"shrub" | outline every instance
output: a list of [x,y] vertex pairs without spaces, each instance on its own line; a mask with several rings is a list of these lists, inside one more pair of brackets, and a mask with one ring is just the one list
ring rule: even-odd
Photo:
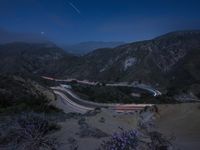
[[112,135],[108,141],[104,141],[99,149],[100,150],[141,150],[139,149],[146,150],[166,150],[174,148],[170,141],[174,139],[168,139],[165,137],[160,133],[155,131],[153,132],[143,132],[139,130],[133,130],[131,131],[124,131],[121,133],[116,133]]
[[16,120],[17,121],[12,122],[12,125],[8,131],[8,133],[3,136],[0,140],[0,148],[3,147],[7,149],[24,150],[35,150],[42,149],[51,150],[55,150],[58,145],[58,143],[56,139],[52,137],[48,137],[49,133],[58,129],[60,128],[57,125],[50,122],[44,117],[43,116],[39,114],[32,113],[30,114],[23,114],[19,116]]
[[138,143],[137,132],[136,130],[131,130],[133,131],[126,131],[121,133],[117,133],[113,134],[113,135],[107,142],[103,142],[102,147],[99,149],[106,150],[128,150],[135,149],[137,147]]

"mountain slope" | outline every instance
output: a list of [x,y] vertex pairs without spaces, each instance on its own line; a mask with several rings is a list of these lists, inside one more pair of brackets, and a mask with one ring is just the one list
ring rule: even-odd
[[38,74],[42,74],[48,72],[48,74],[52,73],[53,74],[55,70],[57,69],[53,67],[63,58],[65,58],[65,60],[69,60],[69,61],[75,57],[66,53],[55,45],[53,44],[38,44],[22,43],[16,42],[18,43],[10,43],[2,45],[0,45],[0,67],[1,65],[0,72],[3,73],[17,73],[24,74],[22,73]]
[[45,43],[50,42],[46,37],[41,35],[41,34],[26,33],[22,33],[12,32],[8,31],[5,29],[0,28],[0,44],[4,44],[14,42],[20,42],[35,43]]
[[167,34],[151,40],[131,43],[114,48],[108,48],[98,49],[81,57],[77,57],[66,53],[63,50],[52,44],[41,44],[13,43],[2,45],[0,45],[0,66],[1,64],[0,73],[32,73],[40,75],[54,76],[58,78],[73,78],[112,82],[119,82],[121,81],[132,82],[136,81],[158,86],[162,87],[171,86],[189,86],[195,83],[200,84],[200,58],[200,31],[196,31],[181,31],[169,33]]
[[43,111],[45,105],[48,105],[49,102],[55,100],[55,96],[50,89],[49,89],[38,82],[34,81],[28,77],[21,77],[13,75],[2,75],[1,73],[0,78],[0,112],[10,111],[8,110],[12,109],[16,111],[23,111],[31,109],[35,109],[38,110]]
[[177,79],[184,76],[193,81],[199,81],[199,72],[198,70],[199,66],[200,46],[200,31],[180,31],[176,32],[173,32],[148,41],[137,42],[120,46],[115,48],[111,48],[99,49],[92,52],[82,57],[78,64],[75,66],[73,71],[65,69],[64,77],[74,77],[82,79],[98,80],[109,81],[138,81],[140,80],[146,83],[161,84],[166,85],[173,79]]
[[84,42],[76,44],[70,45],[65,45],[61,44],[60,47],[62,47],[65,51],[70,53],[79,55],[83,55],[92,51],[96,49],[103,48],[113,48],[126,43],[122,42],[104,42],[92,41],[90,42]]

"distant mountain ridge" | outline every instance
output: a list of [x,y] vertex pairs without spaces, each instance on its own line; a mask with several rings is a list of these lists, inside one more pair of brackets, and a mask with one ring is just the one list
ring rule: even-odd
[[[83,55],[96,49],[103,48],[113,48],[123,44],[125,44],[125,42],[112,42],[94,41],[89,41],[87,42],[83,42],[75,44],[59,44],[55,43],[60,47],[63,48],[67,53],[71,53],[77,55]],[[0,28],[0,44],[6,44],[15,42],[34,43],[49,43],[54,44],[48,38],[41,34],[25,33],[23,33],[11,32],[5,29]]]
[[142,81],[146,83],[150,83],[156,85],[167,85],[173,82],[179,83],[183,82],[182,84],[186,83],[189,84],[194,82],[199,83],[200,81],[200,74],[199,70],[200,66],[200,62],[198,58],[200,58],[200,30],[195,30],[193,31],[182,31],[172,32],[161,36],[151,40],[136,42],[119,46],[115,48],[108,48],[98,49],[82,57],[75,65],[72,70],[64,69],[66,71],[59,75],[67,78],[68,77],[73,77],[81,79],[97,80],[106,81],[114,81],[112,82],[126,81],[130,82],[137,81]]
[[23,33],[11,32],[4,29],[1,29],[0,27],[0,44],[3,44],[15,42],[19,42],[34,43],[50,43],[49,39],[44,36],[40,34],[27,33]]
[[90,41],[86,42],[83,42],[75,44],[68,45],[62,44],[57,44],[61,47],[67,52],[78,55],[83,55],[92,51],[96,49],[103,48],[113,48],[118,46],[121,45],[125,44],[125,42],[111,42],[95,41]]
[[75,57],[65,52],[60,48],[58,48],[55,44],[47,43],[35,44],[37,43],[33,43],[13,42],[15,43],[11,43],[0,45],[0,64],[1,68],[0,69],[0,73],[6,73],[33,74],[42,74],[46,72],[51,73],[51,69],[53,73],[56,69],[57,68],[52,67],[64,57],[66,61],[68,57],[70,59],[71,59]]
[[34,73],[38,75],[45,75],[60,78],[73,78],[110,82],[119,82],[123,81],[130,82],[138,81],[149,84],[164,87],[171,85],[176,85],[189,86],[195,83],[200,85],[200,33],[199,29],[194,31],[179,31],[166,34],[151,40],[137,42],[126,44],[113,48],[108,48],[98,49],[80,57],[69,54],[55,45],[18,43],[1,45],[0,48],[0,66],[1,64],[0,72],[23,72]]

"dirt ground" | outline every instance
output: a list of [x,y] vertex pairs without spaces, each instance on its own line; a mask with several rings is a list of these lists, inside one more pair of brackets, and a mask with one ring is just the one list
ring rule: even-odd
[[[87,116],[71,117],[73,118],[68,119],[64,122],[59,123],[61,127],[62,127],[60,131],[56,132],[56,136],[61,144],[58,150],[68,150],[72,149],[76,147],[80,150],[94,150],[98,148],[102,142],[102,141],[107,139],[111,135],[115,132],[120,132],[122,128],[125,130],[129,130],[133,129],[137,127],[139,112],[131,113],[124,113],[120,114],[109,110],[104,109],[100,112],[95,115]],[[156,114],[156,118],[155,122],[157,130],[159,131],[168,137],[176,137],[173,141],[178,148],[182,150],[200,150],[200,104],[196,103],[191,104],[187,104],[160,105],[158,105],[159,113],[160,114]],[[107,136],[97,137],[94,135],[87,135],[81,138],[80,134],[83,130],[83,133],[87,132],[88,128],[90,130],[89,134],[101,134],[106,132]],[[87,125],[87,129],[86,129],[81,126],[85,124]],[[81,119],[83,121],[80,123]]]
[[199,150],[200,148],[200,104],[196,103],[192,104],[187,104],[166,105],[160,105],[159,108],[159,112],[160,114],[156,121],[156,123],[158,130],[166,135],[173,136],[177,137],[174,141],[177,146],[182,150]]
[[[56,137],[58,137],[59,142],[62,143],[59,148],[59,150],[70,150],[70,146],[73,146],[73,142],[69,142],[69,139],[75,139],[74,144],[78,146],[78,150],[94,150],[98,148],[102,142],[102,141],[107,139],[108,137],[109,136],[116,132],[121,132],[122,127],[125,130],[130,130],[137,127],[137,119],[138,113],[124,114],[118,114],[114,112],[109,110],[103,109],[101,112],[96,115],[92,116],[88,116],[68,119],[67,118],[65,122],[58,123],[62,127],[61,130],[56,133]],[[96,129],[99,131],[95,131],[95,134],[106,133],[108,136],[98,138],[93,135],[91,136],[80,137],[80,131],[85,129],[81,129],[81,124],[82,124],[86,123],[89,127],[89,129]],[[84,123],[79,123],[82,117],[82,120],[84,117]]]

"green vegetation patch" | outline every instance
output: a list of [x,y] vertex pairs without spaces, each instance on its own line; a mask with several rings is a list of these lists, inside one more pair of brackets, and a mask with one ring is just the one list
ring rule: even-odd
[[59,110],[49,104],[50,100],[37,89],[34,85],[35,84],[39,84],[34,82],[33,81],[18,77],[9,75],[8,76],[2,75],[0,75],[0,113],[9,112],[17,113],[19,112],[26,111],[45,112],[58,112]]
[[132,91],[133,93],[133,88],[131,87],[125,87],[121,86],[119,87],[99,86],[94,86],[86,85],[75,83],[73,83],[72,86],[73,90],[83,99],[93,101],[91,102],[106,103],[135,103],[140,104],[144,103],[149,104],[147,103],[154,104],[165,104],[178,103],[173,98],[166,95],[163,95],[158,97],[154,97],[149,94],[144,92],[140,92],[141,97],[135,97],[131,96]]
[[77,84],[73,84],[72,86],[74,90],[78,95],[84,99],[86,99],[94,102],[107,103],[132,103],[133,101],[133,97],[131,97],[131,91],[129,88],[123,87],[116,87],[98,86],[93,86]]
[[[76,83],[72,83],[71,85],[73,89],[73,91],[83,99],[88,100],[93,102],[104,103],[122,103],[127,104],[131,103],[142,104],[171,104],[178,103],[174,98],[168,95],[163,95],[156,97],[153,96],[147,92],[142,90],[131,88],[133,87],[118,86],[120,87],[101,86],[99,85],[95,86],[87,85]],[[134,97],[130,94],[134,92],[137,92],[142,96],[138,97]]]

